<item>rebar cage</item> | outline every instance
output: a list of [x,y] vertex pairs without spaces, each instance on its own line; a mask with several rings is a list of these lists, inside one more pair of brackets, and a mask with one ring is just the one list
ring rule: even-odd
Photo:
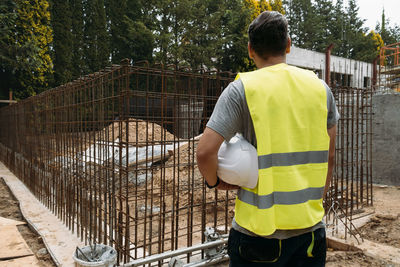
[[[99,243],[110,244],[118,250],[118,262],[127,262],[160,253],[205,242],[204,229],[209,225],[221,234],[228,233],[233,216],[236,191],[207,190],[197,167],[195,153],[198,140],[211,114],[219,95],[234,77],[233,73],[181,70],[143,62],[132,65],[126,60],[120,65],[116,65],[1,109],[0,118],[0,158],[11,171],[24,182],[34,195],[54,213],[86,243]],[[333,90],[341,116],[338,131],[335,172],[326,206],[338,201],[350,216],[356,208],[372,204],[371,157],[371,90],[367,88],[335,87]],[[204,252],[185,254],[186,261],[204,257]]]

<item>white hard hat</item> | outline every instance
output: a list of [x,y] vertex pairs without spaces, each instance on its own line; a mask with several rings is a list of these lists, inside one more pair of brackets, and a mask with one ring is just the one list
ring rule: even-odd
[[221,146],[218,153],[218,165],[217,174],[219,178],[228,183],[231,184],[252,189],[257,185],[258,179],[258,158],[256,148],[252,145],[241,135],[237,134],[228,142],[225,141]]

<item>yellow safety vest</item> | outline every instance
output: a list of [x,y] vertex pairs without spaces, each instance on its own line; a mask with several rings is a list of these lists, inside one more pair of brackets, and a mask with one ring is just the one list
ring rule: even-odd
[[327,133],[327,97],[325,87],[313,72],[290,66],[283,63],[263,68],[252,72],[238,74],[236,79],[240,78],[244,86],[246,99],[256,134],[259,171],[259,178],[257,186],[253,189],[241,188],[236,199],[235,210],[235,220],[242,227],[258,235],[270,235],[278,229],[301,229],[310,227],[322,220],[324,213],[322,201],[327,172],[329,143],[329,137]]

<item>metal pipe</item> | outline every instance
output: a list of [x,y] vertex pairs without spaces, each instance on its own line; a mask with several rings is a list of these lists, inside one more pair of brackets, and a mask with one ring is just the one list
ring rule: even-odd
[[193,267],[208,266],[216,264],[222,262],[227,261],[229,260],[229,256],[226,254],[221,254],[220,256],[207,260],[201,260],[203,261],[193,263],[185,264],[184,267]]
[[0,100],[0,103],[6,103],[7,105],[7,103],[11,105],[13,103],[17,103],[17,101],[15,100]]
[[160,254],[154,255],[141,259],[132,261],[123,265],[120,265],[120,267],[132,267],[146,264],[177,256],[199,250],[203,250],[209,248],[222,245],[228,243],[228,239],[225,234],[223,239],[215,241],[200,244],[185,248],[172,251],[170,251]]

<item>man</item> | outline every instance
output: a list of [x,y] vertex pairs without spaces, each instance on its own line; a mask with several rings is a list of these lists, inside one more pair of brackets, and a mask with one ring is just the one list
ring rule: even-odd
[[[199,169],[204,177],[209,188],[215,187],[220,190],[239,189],[235,205],[235,215],[229,237],[228,252],[230,259],[230,266],[325,266],[326,242],[324,225],[322,221],[324,213],[322,200],[329,186],[334,160],[336,124],[339,117],[332,94],[328,86],[310,71],[286,65],[286,54],[290,52],[291,41],[288,36],[286,19],[279,12],[263,12],[250,24],[248,32],[249,37],[248,50],[249,56],[255,63],[258,70],[246,73],[240,73],[235,81],[229,84],[220,97],[197,148],[197,158]],[[255,189],[243,188],[220,181],[216,174],[218,159],[217,154],[222,141],[231,139],[236,133],[240,133],[257,148],[259,175],[258,183]]]

